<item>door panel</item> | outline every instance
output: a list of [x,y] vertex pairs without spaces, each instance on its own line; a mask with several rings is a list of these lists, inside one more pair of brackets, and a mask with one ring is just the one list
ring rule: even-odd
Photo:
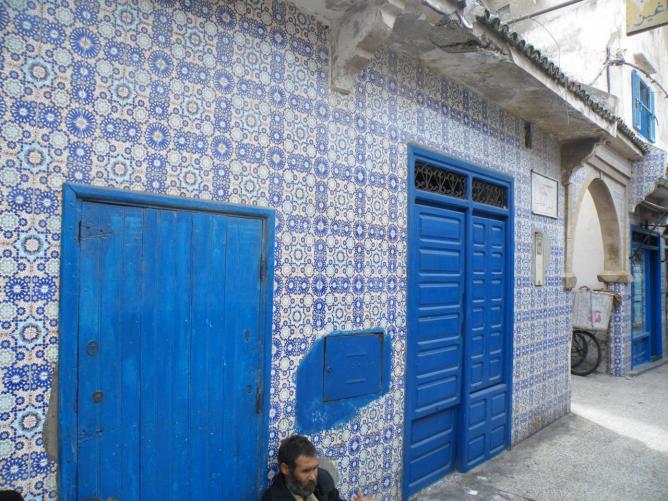
[[466,416],[461,445],[462,457],[458,468],[462,471],[466,471],[499,453],[505,449],[508,432],[507,386],[503,383],[480,391],[473,394],[467,400],[468,412],[464,414]]
[[409,305],[413,322],[412,337],[409,341],[408,362],[413,377],[407,381],[408,419],[407,469],[406,476],[410,491],[414,492],[450,470],[453,466],[456,411],[461,395],[461,364],[464,280],[464,258],[465,218],[463,213],[454,210],[416,205],[417,242],[411,250],[412,276],[411,289],[417,292]]
[[471,321],[466,330],[465,341],[466,345],[464,367],[467,372],[462,403],[462,423],[457,466],[459,470],[466,471],[506,448],[508,433],[507,385],[504,380],[504,361],[506,356],[504,352],[506,325],[506,249],[505,245],[506,221],[478,216],[472,216],[471,221],[472,232],[471,247],[472,260],[470,301]]
[[[140,391],[140,499],[172,499],[186,494],[188,487],[180,472],[188,472],[188,430],[189,387],[182,384],[188,382],[191,341],[190,312],[191,240],[192,222],[190,213],[153,209],[144,209],[143,302],[143,310],[140,334],[141,342],[140,351],[141,363],[138,375]],[[126,335],[112,330],[109,335]]]
[[634,245],[632,253],[632,273],[633,277],[632,288],[632,363],[633,367],[654,361],[661,358],[663,352],[661,334],[661,300],[659,250],[654,246]]
[[407,342],[406,347],[406,397],[403,498],[407,499],[456,468],[464,472],[510,446],[513,282],[512,205],[512,179],[486,172],[458,160],[443,158],[415,147],[409,147],[409,181]]
[[650,345],[652,325],[651,324],[651,312],[649,306],[649,302],[652,292],[649,286],[650,279],[649,268],[649,251],[641,247],[637,247],[633,249],[632,262],[632,274],[633,278],[632,289],[632,366],[634,367],[646,363],[650,361]]
[[505,330],[505,230],[505,222],[494,219],[472,216],[472,250],[471,325],[467,333],[467,341],[469,346],[470,368],[470,392],[477,391],[502,382],[503,375],[504,345],[503,334]]
[[262,389],[261,285],[260,268],[263,237],[261,220],[219,214],[123,206],[84,202],[82,208],[80,264],[77,455],[77,497],[155,500],[256,498],[259,478],[258,450],[261,428],[261,415],[255,401]]
[[[80,273],[78,366],[80,375],[78,397],[78,475],[80,492],[112,492],[116,479],[101,476],[102,471],[125,473],[128,492],[136,494],[138,490],[137,477],[129,470],[138,464],[138,389],[135,382],[139,365],[136,336],[113,337],[114,330],[136,333],[137,305],[142,290],[134,279],[141,257],[141,210],[126,209],[118,211],[109,211],[99,204],[85,204],[80,234],[81,250]],[[114,307],[119,301],[124,308]],[[126,274],[130,280],[120,280]],[[90,465],[97,466],[92,472]]]

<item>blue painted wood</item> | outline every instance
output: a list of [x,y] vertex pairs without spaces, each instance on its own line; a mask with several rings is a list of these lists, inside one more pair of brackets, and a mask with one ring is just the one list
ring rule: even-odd
[[474,215],[470,217],[471,250],[469,254],[471,274],[467,278],[467,296],[468,313],[465,339],[464,384],[458,441],[457,469],[466,471],[492,457],[507,447],[510,434],[508,419],[510,400],[508,386],[504,380],[508,357],[505,350],[506,322],[506,311],[508,301],[507,290],[507,234],[505,221],[480,215]]
[[651,333],[651,316],[649,310],[650,305],[648,300],[650,292],[649,281],[650,281],[649,270],[649,254],[647,250],[640,246],[634,246],[632,253],[633,258],[632,263],[632,272],[634,279],[632,287],[632,368],[643,364],[649,362],[650,358],[650,353],[649,349]]
[[[260,314],[258,299],[260,294],[260,268],[262,225],[257,219],[230,217],[228,221],[228,242],[226,272],[225,337],[226,364],[223,374],[223,388],[231,395],[225,400],[224,423],[226,433],[224,473],[224,499],[249,499],[257,495],[263,466],[257,461],[260,447],[265,447],[256,439],[260,433],[261,415],[256,412],[256,400],[263,390],[263,378],[259,368],[264,353],[259,338]],[[229,478],[235,478],[234,482],[229,482]]]
[[505,292],[506,250],[506,226],[504,221],[478,216],[472,216],[472,235],[471,294],[470,307],[471,321],[467,330],[467,344],[469,350],[467,368],[470,379],[469,387],[472,392],[503,382],[505,316],[506,296]]
[[460,471],[467,471],[504,450],[507,446],[507,440],[509,431],[507,421],[509,411],[508,388],[507,384],[499,384],[481,390],[471,394],[465,398],[466,412],[463,412],[462,429],[462,434],[460,442],[460,455],[457,466]]
[[[80,250],[64,231],[64,258],[81,279],[80,304],[63,306],[65,320],[83,322],[77,343],[62,338],[62,359],[78,363],[78,374],[65,367],[60,373],[76,377],[71,383],[78,391],[61,393],[61,398],[79,394],[79,420],[68,410],[69,402],[61,400],[61,436],[83,438],[61,446],[64,469],[61,477],[72,482],[62,486],[63,499],[118,496],[119,485],[125,499],[189,499],[196,492],[206,499],[254,498],[264,486],[262,471],[266,453],[266,397],[263,392],[267,377],[267,305],[271,305],[267,268],[271,214],[261,218],[252,210],[247,218],[224,214],[215,203],[209,214],[83,202],[85,195],[68,186],[65,227],[77,231],[71,222],[83,209],[82,236],[88,221],[97,233],[83,238]],[[63,297],[70,298],[71,283],[63,282]],[[81,263],[70,262],[81,250]],[[90,336],[98,338],[97,345],[91,344]],[[72,473],[70,465],[78,466],[78,473]]]
[[[408,204],[408,325],[406,383],[406,422],[404,434],[404,470],[403,493],[404,499],[444,475],[443,471],[433,472],[423,471],[423,481],[416,481],[410,469],[412,456],[411,443],[415,436],[414,399],[410,390],[418,384],[415,358],[418,327],[418,307],[421,297],[417,251],[421,245],[418,219],[423,207],[454,211],[462,214],[465,229],[462,244],[461,272],[463,277],[463,298],[461,305],[463,324],[461,386],[458,405],[453,408],[452,413],[424,423],[422,437],[439,436],[454,433],[451,443],[454,450],[452,463],[446,471],[455,467],[464,471],[476,456],[474,447],[481,442],[474,435],[479,428],[471,425],[484,407],[485,450],[483,456],[487,458],[510,447],[512,414],[511,410],[514,276],[513,269],[514,236],[513,231],[513,180],[506,176],[481,169],[463,161],[444,157],[440,154],[411,145],[409,149]],[[413,168],[416,159],[467,175],[467,199],[458,199],[415,189]],[[499,208],[472,202],[472,182],[475,177],[505,187],[508,191],[508,208]]]
[[409,318],[409,342],[407,348],[407,361],[409,373],[406,384],[407,416],[405,467],[404,479],[408,494],[413,493],[449,472],[455,464],[456,412],[461,397],[464,297],[466,215],[461,211],[415,204],[411,228],[409,289],[412,293],[408,304]]
[[382,333],[339,336],[329,336],[325,339],[324,370],[324,382],[323,401],[331,401],[350,398],[365,395],[379,395],[382,389],[382,373],[383,337]]
[[[144,312],[141,329],[141,400],[141,476],[140,499],[178,499],[188,495],[189,486],[183,477],[189,474],[187,462],[182,456],[187,446],[184,432],[187,428],[188,395],[179,388],[179,382],[189,377],[189,353],[184,347],[191,334],[189,322],[191,270],[191,216],[188,212],[146,208],[144,216],[144,255],[143,300]],[[181,472],[177,466],[186,467]]]
[[[632,259],[631,265],[634,279],[632,285],[632,315],[631,362],[633,368],[659,359],[663,354],[661,334],[662,316],[662,304],[659,248],[652,242],[658,242],[658,233],[644,231],[638,227],[632,230],[635,236],[642,235],[647,235],[643,243],[637,242],[633,243],[631,251]],[[643,309],[639,319],[638,308]]]
[[634,128],[642,133],[642,111],[640,99],[640,77],[636,70],[632,70],[632,95],[633,107],[632,111],[633,123]]
[[67,500],[77,499],[77,475],[78,461],[77,438],[77,395],[78,339],[77,334],[79,319],[79,275],[80,269],[79,224],[81,220],[82,204],[75,189],[70,185],[64,185],[63,190],[63,216],[61,238],[60,299],[59,340],[59,416],[58,420],[59,430],[59,458],[58,479],[60,499]]
[[76,496],[80,499],[89,495],[93,496],[100,491],[100,479],[97,471],[89,472],[89,465],[98,464],[102,450],[99,438],[103,424],[101,420],[107,406],[105,402],[95,403],[93,397],[95,392],[101,390],[101,371],[97,359],[86,354],[86,344],[90,342],[103,342],[100,338],[100,324],[108,320],[101,311],[102,307],[101,301],[106,271],[103,266],[104,257],[108,250],[108,244],[112,230],[107,215],[98,204],[84,204],[80,235],[81,242],[80,291],[77,362],[80,371],[84,371],[88,376],[79,382],[77,394],[78,424],[77,428],[78,468],[77,474],[79,491]]
[[[214,459],[225,457],[224,442],[225,431],[223,424],[225,387],[223,381],[227,370],[224,337],[219,334],[225,331],[225,307],[227,296],[227,266],[226,259],[228,243],[226,219],[218,217],[211,217],[205,214],[193,214],[193,241],[201,244],[193,247],[193,261],[199,264],[194,268],[192,309],[193,325],[197,326],[198,342],[206,358],[191,367],[190,387],[201,390],[192,392],[193,405],[190,410],[190,423],[199,423],[203,433],[194,433],[192,437],[191,452],[193,458],[199,458],[199,468],[192,474],[197,480],[192,483],[191,499],[205,499],[208,495],[215,499],[224,499],[225,463]],[[209,374],[212,367],[219,367],[219,376],[211,378]],[[209,479],[208,484],[198,479]]]

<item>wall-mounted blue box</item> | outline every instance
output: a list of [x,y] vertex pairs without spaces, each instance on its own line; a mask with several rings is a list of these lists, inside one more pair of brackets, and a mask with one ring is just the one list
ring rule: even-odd
[[326,336],[317,339],[301,362],[297,372],[296,413],[296,425],[298,433],[311,434],[332,428],[352,418],[362,407],[386,394],[389,390],[392,354],[391,344],[392,336],[379,328],[355,331],[336,331]]
[[327,402],[366,395],[379,395],[382,390],[382,380],[383,336],[381,332],[374,333],[352,334],[328,336],[325,339],[323,401]]

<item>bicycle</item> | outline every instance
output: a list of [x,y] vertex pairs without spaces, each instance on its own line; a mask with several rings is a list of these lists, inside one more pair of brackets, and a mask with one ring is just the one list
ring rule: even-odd
[[572,334],[571,355],[571,373],[580,376],[585,376],[590,374],[597,369],[601,358],[601,351],[599,343],[594,334],[588,331],[580,329],[574,329]]

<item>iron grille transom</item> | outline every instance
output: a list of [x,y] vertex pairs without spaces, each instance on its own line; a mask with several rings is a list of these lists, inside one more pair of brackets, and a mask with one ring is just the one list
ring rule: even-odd
[[484,181],[480,179],[474,179],[472,183],[472,201],[501,208],[507,208],[507,188]]
[[415,166],[415,186],[417,189],[458,198],[465,199],[467,195],[467,176],[456,172],[438,168],[422,162],[416,161]]

